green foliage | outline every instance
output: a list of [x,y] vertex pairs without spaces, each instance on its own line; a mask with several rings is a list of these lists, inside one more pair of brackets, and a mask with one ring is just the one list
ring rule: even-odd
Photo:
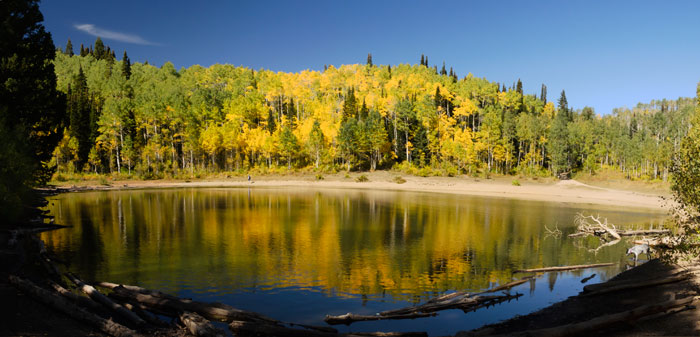
[[406,180],[400,176],[396,176],[391,180],[394,182],[398,184],[401,184],[406,183]]
[[65,106],[65,98],[56,88],[56,75],[52,61],[57,53],[50,35],[41,24],[43,17],[36,1],[9,0],[0,2],[0,77],[0,148],[0,217],[4,226],[20,220],[28,195],[29,187],[46,182],[52,176],[52,168],[48,166],[58,141],[62,138]]
[[394,67],[360,64],[326,68],[323,72],[284,73],[222,65],[208,67],[194,66],[177,70],[169,62],[159,68],[143,63],[131,63],[126,53],[119,64],[95,57],[89,53],[81,57],[57,53],[55,63],[59,89],[76,98],[76,80],[82,67],[87,88],[87,120],[81,120],[89,128],[71,128],[71,135],[56,148],[53,161],[62,173],[84,170],[86,162],[91,171],[105,174],[120,173],[169,177],[198,172],[240,172],[257,169],[263,172],[284,172],[312,167],[323,172],[365,170],[399,167],[408,174],[454,176],[462,174],[519,174],[537,176],[583,171],[593,174],[603,166],[613,167],[633,179],[666,179],[672,153],[686,131],[682,126],[691,104],[685,99],[674,101],[655,101],[629,109],[617,109],[610,115],[599,117],[591,108],[570,109],[563,92],[558,109],[546,100],[546,86],[538,97],[522,92],[522,81],[509,89],[470,75],[456,81],[454,71],[442,75],[427,67],[427,57],[421,57],[421,65],[399,65]]
[[511,185],[516,186],[521,186],[520,182],[518,181],[520,180],[514,179],[513,179],[511,183]]
[[325,179],[323,175],[319,173],[317,175],[316,173],[315,179],[318,181],[324,180]]
[[358,182],[369,182],[369,178],[365,175],[363,174],[356,177],[355,181]]

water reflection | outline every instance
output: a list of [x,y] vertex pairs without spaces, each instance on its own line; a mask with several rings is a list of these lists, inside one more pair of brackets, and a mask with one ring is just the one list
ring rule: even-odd
[[[322,324],[323,315],[351,312],[369,314],[412,304],[452,290],[476,291],[511,281],[513,270],[548,266],[611,262],[621,262],[612,267],[593,270],[550,273],[519,286],[514,290],[527,295],[517,301],[469,314],[467,320],[461,311],[453,310],[425,320],[389,322],[363,322],[352,325],[354,331],[427,331],[435,335],[445,335],[532,311],[575,294],[582,288],[581,278],[597,273],[590,283],[598,282],[618,273],[625,264],[626,242],[597,250],[587,248],[599,246],[598,238],[571,239],[574,215],[580,211],[599,214],[618,226],[659,224],[665,218],[665,214],[609,208],[492,198],[387,191],[207,188],[146,190],[74,193],[57,196],[49,206],[58,223],[75,227],[41,234],[48,248],[70,263],[70,268],[88,280],[135,284],[206,301],[220,301],[283,320],[311,324]],[[547,235],[544,225],[562,230],[562,237]]]
[[[516,200],[399,192],[333,191],[298,192],[284,189],[180,189],[76,193],[59,196],[50,207],[58,223],[75,225],[70,229],[42,234],[49,248],[72,263],[72,268],[88,279],[140,284],[175,291],[185,288],[197,292],[273,291],[293,287],[314,289],[328,295],[418,301],[447,290],[462,289],[481,289],[511,280],[511,270],[531,267],[618,261],[624,258],[624,244],[594,253],[575,247],[565,236],[572,231],[573,214],[581,208]],[[604,213],[612,222],[620,225],[661,221],[663,214],[634,213],[609,210]],[[564,233],[564,238],[546,237],[543,225],[556,223]],[[553,289],[558,274],[548,274],[549,288]]]

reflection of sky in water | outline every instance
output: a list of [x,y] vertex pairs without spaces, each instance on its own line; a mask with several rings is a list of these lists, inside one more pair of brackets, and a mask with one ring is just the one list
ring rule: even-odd
[[[48,248],[72,263],[71,268],[87,280],[108,281],[139,285],[206,301],[218,301],[287,321],[322,325],[325,314],[361,313],[370,314],[422,302],[427,298],[455,290],[477,291],[510,281],[513,269],[605,262],[624,262],[625,242],[594,253],[585,248],[598,245],[597,238],[571,240],[566,234],[573,232],[573,216],[580,211],[602,215],[618,226],[658,224],[664,217],[663,213],[638,212],[605,207],[426,193],[345,190],[237,189],[229,188],[119,191],[66,194],[56,197],[50,208],[57,222],[76,227],[42,234]],[[617,264],[612,268],[545,274],[512,290],[525,294],[517,300],[467,314],[459,310],[442,311],[437,317],[415,320],[356,323],[343,331],[428,331],[433,335],[451,334],[533,311],[578,293],[583,286],[579,280],[597,274],[588,284],[609,278],[621,270]],[[562,238],[548,237],[543,225],[553,228],[554,224],[565,233]]]

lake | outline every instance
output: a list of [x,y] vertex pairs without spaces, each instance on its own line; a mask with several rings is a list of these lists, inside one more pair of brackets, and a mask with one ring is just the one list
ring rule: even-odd
[[[218,301],[285,321],[321,325],[326,314],[362,313],[368,314],[420,303],[431,297],[457,290],[480,291],[525,275],[511,273],[515,269],[608,262],[616,262],[612,267],[545,274],[510,291],[524,294],[518,300],[465,314],[459,310],[442,311],[437,317],[412,320],[364,322],[335,327],[342,331],[428,331],[431,336],[452,334],[534,311],[578,293],[584,287],[580,279],[597,274],[588,284],[607,280],[626,268],[631,262],[624,254],[630,244],[626,242],[594,251],[599,244],[598,238],[568,238],[567,234],[575,232],[574,219],[577,212],[600,215],[619,227],[657,227],[667,216],[661,212],[610,207],[432,193],[338,189],[261,188],[183,188],[69,193],[50,198],[49,208],[57,223],[74,227],[41,234],[48,249],[70,264],[70,269],[88,281],[107,281],[141,286],[204,301]],[[563,236],[551,235],[546,228],[562,230]]]

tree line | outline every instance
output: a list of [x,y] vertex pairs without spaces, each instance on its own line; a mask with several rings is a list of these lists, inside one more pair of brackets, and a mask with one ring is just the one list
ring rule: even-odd
[[548,100],[545,84],[538,95],[524,93],[521,80],[509,86],[469,75],[459,78],[452,68],[429,66],[427,56],[421,55],[420,64],[374,65],[370,54],[365,64],[325,66],[323,71],[277,72],[217,64],[206,68],[198,65],[178,70],[169,62],[160,67],[144,63],[131,63],[125,51],[121,61],[98,39],[94,47],[82,47],[82,54],[74,54],[70,43],[56,53],[55,62],[58,89],[68,97],[69,122],[62,140],[54,151],[52,163],[60,172],[81,172],[135,174],[146,177],[160,177],[184,173],[311,168],[321,170],[430,169],[438,173],[451,175],[489,173],[566,176],[577,170],[593,173],[603,167],[613,167],[636,179],[667,179],[672,157],[689,128],[689,119],[695,104],[693,99],[661,100],[638,105],[632,109],[615,109],[611,114],[600,116],[591,108],[574,109],[569,107],[564,90],[555,102]]

